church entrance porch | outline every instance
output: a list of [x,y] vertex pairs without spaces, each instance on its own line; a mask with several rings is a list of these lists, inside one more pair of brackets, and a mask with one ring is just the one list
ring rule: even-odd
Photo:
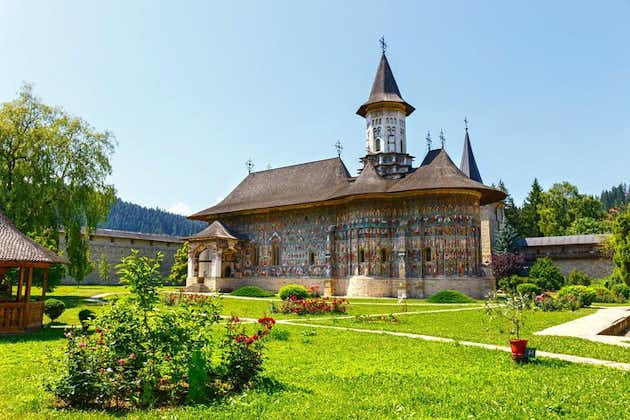
[[190,242],[188,260],[188,272],[186,284],[188,290],[196,292],[207,292],[221,289],[216,284],[217,279],[238,277],[242,275],[240,264],[244,240],[227,229],[219,221],[215,221],[207,228],[192,237],[188,238]]

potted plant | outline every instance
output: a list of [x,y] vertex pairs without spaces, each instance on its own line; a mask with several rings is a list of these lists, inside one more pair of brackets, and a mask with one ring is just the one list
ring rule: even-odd
[[505,300],[496,299],[496,295],[492,296],[486,303],[486,312],[491,319],[501,319],[509,321],[512,327],[510,332],[512,337],[510,344],[513,360],[518,362],[525,360],[525,356],[528,340],[521,338],[520,334],[524,323],[524,317],[525,313],[530,307],[530,298],[526,295],[522,295],[517,293],[507,296]]

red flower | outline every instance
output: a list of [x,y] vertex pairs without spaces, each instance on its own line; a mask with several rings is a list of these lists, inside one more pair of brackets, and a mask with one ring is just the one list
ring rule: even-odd
[[240,322],[240,318],[236,316],[232,316],[230,319],[230,322],[234,323],[238,323]]
[[87,347],[87,343],[85,342],[80,342],[79,345],[80,348],[84,348]]

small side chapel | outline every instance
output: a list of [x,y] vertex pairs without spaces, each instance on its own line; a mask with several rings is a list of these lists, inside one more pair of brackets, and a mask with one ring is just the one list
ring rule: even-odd
[[403,99],[383,48],[376,74],[368,100],[355,112],[366,120],[366,155],[360,159],[363,165],[358,176],[351,176],[342,160],[338,157],[250,173],[225,199],[216,205],[192,215],[190,219],[207,221],[210,226],[190,238],[187,288],[194,291],[233,290],[245,285],[255,285],[274,291],[289,283],[299,283],[309,287],[316,284],[328,295],[367,296],[427,297],[443,289],[455,289],[476,297],[482,297],[495,286],[488,268],[492,241],[502,217],[503,192],[483,184],[473,152],[467,125],[465,131],[462,161],[459,167],[454,164],[444,147],[432,148],[430,140],[428,150],[419,166],[413,167],[414,157],[407,152],[406,120],[416,109]]

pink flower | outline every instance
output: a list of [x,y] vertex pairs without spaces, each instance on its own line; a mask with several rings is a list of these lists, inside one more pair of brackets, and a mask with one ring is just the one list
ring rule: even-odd
[[137,354],[133,353],[131,355],[130,353],[129,359],[134,360],[136,359],[136,355]]
[[127,363],[126,359],[122,358],[123,359],[119,359],[117,363],[118,363],[119,366],[123,366]]
[[84,348],[87,347],[87,343],[85,342],[80,342],[79,345],[80,348]]

